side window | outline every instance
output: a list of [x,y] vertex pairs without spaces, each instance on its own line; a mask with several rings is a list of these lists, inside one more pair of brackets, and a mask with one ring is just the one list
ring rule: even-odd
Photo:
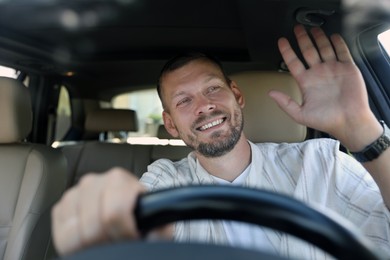
[[138,120],[139,131],[135,133],[129,133],[129,136],[144,136],[155,137],[157,133],[157,128],[162,122],[162,113],[163,109],[157,93],[155,89],[146,89],[148,90],[143,90],[122,94],[113,98],[112,103],[112,108],[122,108],[135,110],[137,114]]
[[65,135],[69,129],[71,125],[71,108],[69,94],[66,88],[67,87],[61,86],[60,91],[58,104],[56,114],[57,114],[55,130],[55,140],[58,141],[62,140]]
[[13,78],[17,78],[18,74],[18,72],[14,69],[8,67],[2,66],[0,66],[0,76],[5,77]]
[[[3,66],[0,65],[0,76],[3,77],[7,77],[16,79],[19,76],[20,72],[20,71],[14,69],[9,67]],[[25,75],[23,82],[23,83],[27,88],[29,85],[29,81],[30,79],[28,75]]]
[[388,30],[378,35],[378,39],[381,45],[386,52],[389,57],[390,57],[390,30]]
[[[185,143],[179,139],[159,139],[157,136],[158,127],[163,124],[162,117],[162,110],[163,112],[162,104],[154,87],[150,89],[136,91],[119,95],[113,98],[111,107],[119,109],[130,109],[135,110],[137,114],[139,130],[136,132],[125,133],[126,141],[131,144],[145,144],[162,145],[185,146]],[[115,135],[113,138],[108,138],[115,142]],[[124,138],[120,137],[118,141],[123,141]]]
[[390,115],[388,112],[390,108],[390,73],[389,75],[390,67],[390,31],[389,25],[383,25],[379,26],[375,26],[360,33],[357,38],[356,47],[357,60],[363,75],[365,79],[368,90],[370,106],[377,118],[383,120],[389,124],[390,120]]

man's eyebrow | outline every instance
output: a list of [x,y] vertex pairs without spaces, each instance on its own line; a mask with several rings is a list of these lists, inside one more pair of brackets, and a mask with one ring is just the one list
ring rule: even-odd
[[[209,74],[205,79],[203,82],[203,83],[207,83],[211,81],[216,80],[222,82],[224,81],[221,78],[214,74]],[[180,91],[176,93],[175,92],[172,96],[172,99],[176,98],[180,96],[188,94],[184,91]]]
[[207,83],[213,80],[218,80],[222,82],[221,78],[214,74],[209,74],[207,78],[202,82]]
[[186,94],[187,93],[183,91],[179,91],[179,92],[173,94],[172,98],[177,98],[175,97],[181,96]]

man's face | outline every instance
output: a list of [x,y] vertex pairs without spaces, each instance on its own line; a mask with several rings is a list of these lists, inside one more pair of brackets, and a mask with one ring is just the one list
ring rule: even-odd
[[162,94],[165,106],[165,110],[163,113],[164,124],[170,134],[176,137],[180,137],[188,146],[206,157],[217,157],[226,153],[232,149],[238,141],[241,136],[243,125],[242,109],[244,105],[244,100],[239,90],[234,82],[228,85],[220,69],[215,65],[207,61],[199,59],[191,62],[184,66],[172,72],[166,73],[161,79]]

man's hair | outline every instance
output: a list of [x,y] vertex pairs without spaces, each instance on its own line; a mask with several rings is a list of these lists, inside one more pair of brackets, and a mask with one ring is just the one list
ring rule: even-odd
[[215,57],[209,54],[201,52],[186,52],[178,55],[172,58],[166,62],[162,69],[158,78],[157,87],[157,91],[162,104],[165,110],[165,105],[162,96],[161,85],[162,77],[167,73],[171,72],[184,66],[193,61],[201,59],[205,60],[217,66],[222,72],[227,84],[230,85],[231,81],[230,79],[224,70],[221,62]]

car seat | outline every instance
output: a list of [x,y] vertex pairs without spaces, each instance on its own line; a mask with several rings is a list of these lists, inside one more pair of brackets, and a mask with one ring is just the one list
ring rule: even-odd
[[[83,140],[66,144],[59,146],[68,160],[68,187],[76,184],[81,177],[87,173],[92,172],[99,173],[104,172],[114,167],[121,167],[130,171],[139,177],[146,171],[147,167],[150,163],[151,153],[152,147],[147,145],[135,145],[124,142],[116,143],[103,139],[99,140]],[[137,118],[136,111],[128,109],[97,109],[89,112],[86,116],[85,129],[88,133],[101,133],[119,131],[129,132],[137,130]]]
[[50,213],[51,207],[60,197],[65,189],[66,179],[66,162],[61,152],[45,145],[29,143],[24,141],[32,129],[32,109],[29,90],[21,82],[10,78],[0,77],[0,116],[1,120],[0,129],[0,259],[7,260],[15,260],[26,259],[30,260],[50,258],[51,241],[50,220]]
[[295,79],[288,72],[266,71],[246,71],[230,75],[231,80],[235,81],[242,92],[245,100],[245,106],[243,110],[244,120],[244,132],[247,138],[254,143],[265,142],[299,142],[305,140],[307,131],[307,127],[297,123],[281,110],[273,99],[267,95],[270,90],[279,90],[290,96],[298,102],[301,102],[301,94]]

